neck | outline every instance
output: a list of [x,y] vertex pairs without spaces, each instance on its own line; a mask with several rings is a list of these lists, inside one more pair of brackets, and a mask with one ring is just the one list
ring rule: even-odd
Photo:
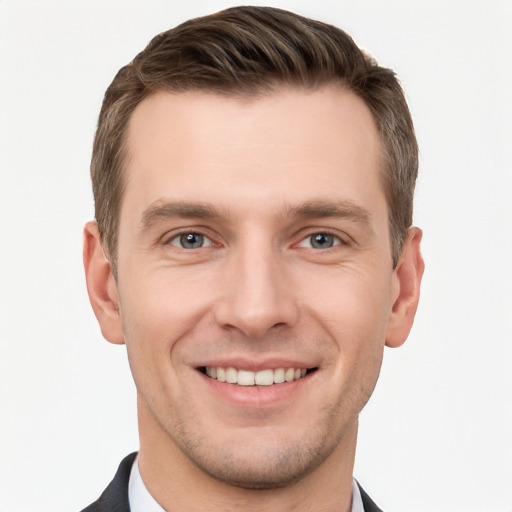
[[350,512],[352,497],[352,479],[357,433],[357,419],[349,426],[333,452],[317,466],[297,480],[282,487],[267,489],[253,489],[235,486],[220,480],[200,469],[173,441],[155,419],[143,401],[139,399],[138,406],[140,441],[139,466],[141,476],[149,492],[165,510],[193,510],[197,512],[207,511],[212,512],[238,509],[254,512],[271,510],[290,511],[331,511]]

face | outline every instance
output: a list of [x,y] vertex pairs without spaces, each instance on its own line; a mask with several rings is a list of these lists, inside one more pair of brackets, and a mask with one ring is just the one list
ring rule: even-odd
[[375,125],[367,106],[353,94],[338,88],[326,88],[312,92],[285,89],[255,100],[241,100],[196,92],[174,94],[158,93],[143,101],[131,116],[128,140],[127,184],[121,207],[116,305],[139,397],[141,447],[157,443],[160,451],[179,451],[185,461],[219,480],[248,487],[282,486],[316,470],[337,452],[354,429],[358,414],[374,389],[400,291],[400,277],[392,267],[387,206],[380,180],[380,143]]

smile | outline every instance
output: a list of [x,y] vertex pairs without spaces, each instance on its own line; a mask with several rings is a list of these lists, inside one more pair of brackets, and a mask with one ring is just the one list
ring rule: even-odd
[[268,386],[290,382],[303,378],[309,371],[313,371],[314,369],[309,370],[305,368],[288,368],[266,369],[255,372],[246,370],[237,369],[233,367],[209,367],[203,367],[204,373],[209,377],[220,382],[224,382],[241,386]]

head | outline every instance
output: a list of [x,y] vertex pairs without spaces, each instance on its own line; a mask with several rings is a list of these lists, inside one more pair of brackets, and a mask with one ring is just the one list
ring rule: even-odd
[[117,273],[117,243],[120,210],[126,178],[124,171],[128,156],[126,140],[129,121],[134,110],[141,101],[158,91],[178,92],[201,91],[236,98],[257,98],[284,86],[314,90],[330,84],[353,92],[365,103],[372,113],[382,145],[381,179],[389,210],[389,229],[393,267],[397,264],[405,237],[412,222],[414,188],[418,169],[418,150],[411,118],[401,87],[393,71],[379,66],[375,60],[358,48],[350,36],[338,28],[279,9],[264,7],[236,7],[208,16],[190,20],[177,27],[157,35],[131,63],[120,69],[105,95],[94,143],[91,167],[96,219],[115,277]]
[[379,67],[339,29],[271,8],[237,8],[188,22],[155,38],[131,64],[121,70],[107,92],[95,141],[92,169],[98,223],[86,226],[84,255],[90,299],[107,341],[126,344],[131,368],[137,388],[142,471],[159,467],[153,478],[169,472],[182,482],[204,482],[205,475],[232,486],[258,488],[286,487],[318,474],[351,476],[358,414],[372,393],[380,368],[384,346],[399,346],[407,337],[417,308],[423,264],[419,250],[421,232],[411,226],[412,200],[418,154],[410,117],[399,85],[391,71]]

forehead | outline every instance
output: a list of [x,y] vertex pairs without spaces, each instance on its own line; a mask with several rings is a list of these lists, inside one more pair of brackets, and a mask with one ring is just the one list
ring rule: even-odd
[[371,112],[355,94],[340,87],[326,87],[318,90],[285,89],[254,99],[240,99],[194,91],[177,94],[158,92],[141,102],[135,110],[130,121],[127,140],[127,183],[123,205],[129,203],[131,211],[144,209],[157,200],[200,200],[217,203],[224,208],[234,207],[241,198],[259,199],[253,203],[246,201],[245,206],[269,206],[283,199],[292,204],[309,200],[341,199],[355,201],[364,201],[365,190],[381,194],[380,173],[381,149],[377,130]]

